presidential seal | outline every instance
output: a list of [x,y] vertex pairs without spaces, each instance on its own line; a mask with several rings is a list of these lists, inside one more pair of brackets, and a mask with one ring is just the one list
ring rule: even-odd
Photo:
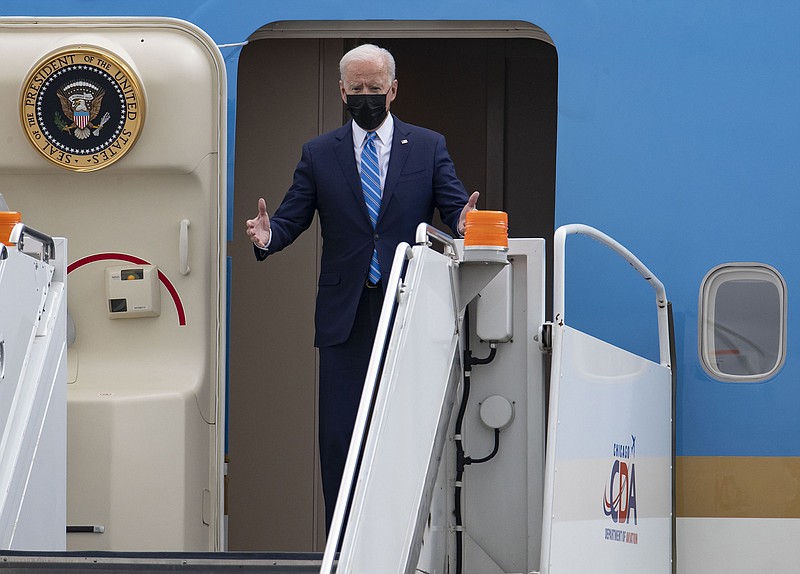
[[108,166],[122,158],[133,146],[142,128],[144,116],[144,99],[140,82],[126,64],[112,53],[93,46],[73,46],[63,48],[47,56],[34,66],[26,79],[21,92],[21,118],[24,131],[32,144],[43,157],[61,167],[73,171],[94,171]]

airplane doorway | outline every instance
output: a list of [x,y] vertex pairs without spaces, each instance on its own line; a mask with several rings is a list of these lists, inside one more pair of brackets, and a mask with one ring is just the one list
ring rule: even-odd
[[552,237],[554,232],[557,89],[557,53],[548,35],[539,28],[524,22],[275,22],[256,31],[242,50],[238,70],[234,189],[234,234],[227,251],[232,260],[229,371],[228,548],[234,550],[321,551],[324,547],[324,516],[316,447],[316,352],[313,346],[313,316],[321,241],[317,222],[287,250],[258,265],[244,231],[244,221],[255,214],[257,198],[266,197],[269,212],[274,212],[288,188],[304,142],[347,121],[338,88],[338,62],[344,51],[367,41],[390,49],[397,62],[398,96],[391,111],[406,122],[424,126],[444,134],[458,174],[468,191],[481,190],[480,208],[508,211],[511,237]]

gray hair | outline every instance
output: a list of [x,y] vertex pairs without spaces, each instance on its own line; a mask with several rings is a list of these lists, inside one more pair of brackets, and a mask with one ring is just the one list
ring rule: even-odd
[[394,81],[396,68],[394,58],[388,50],[372,44],[364,44],[352,49],[343,56],[339,64],[340,78],[343,82],[347,66],[357,61],[375,61],[382,60],[389,74],[389,82]]

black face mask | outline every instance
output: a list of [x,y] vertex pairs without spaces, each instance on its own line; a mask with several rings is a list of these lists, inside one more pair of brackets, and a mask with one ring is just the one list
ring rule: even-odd
[[346,106],[354,120],[360,127],[367,131],[371,131],[379,127],[387,116],[386,101],[387,94],[358,94],[354,95],[347,95],[347,102]]

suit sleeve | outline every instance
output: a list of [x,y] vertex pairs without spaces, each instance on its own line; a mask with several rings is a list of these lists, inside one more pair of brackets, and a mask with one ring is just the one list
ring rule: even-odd
[[269,255],[280,251],[295,241],[311,224],[317,207],[317,197],[312,158],[310,148],[306,143],[303,147],[301,158],[295,170],[292,184],[275,213],[270,218],[271,237],[268,251],[260,250],[254,246],[256,258],[260,261],[264,259]]
[[458,223],[461,212],[468,199],[468,195],[462,182],[457,177],[454,164],[447,150],[445,138],[439,134],[436,144],[434,155],[434,178],[433,185],[434,199],[442,220],[452,231],[454,237],[458,237]]

